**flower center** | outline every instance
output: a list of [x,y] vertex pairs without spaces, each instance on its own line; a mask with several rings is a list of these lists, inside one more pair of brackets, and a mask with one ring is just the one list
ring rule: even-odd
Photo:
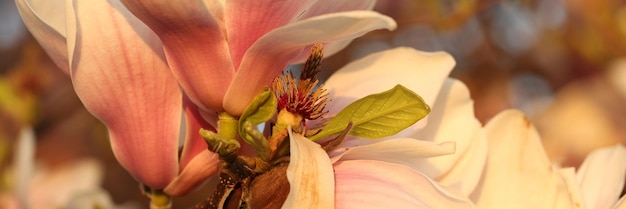
[[278,101],[278,111],[284,110],[303,118],[301,119],[314,120],[320,118],[328,112],[323,110],[329,101],[327,97],[328,93],[319,82],[317,75],[321,68],[321,60],[323,57],[323,45],[318,43],[313,46],[310,54],[298,79],[294,77],[292,72],[290,71],[274,79],[272,87]]

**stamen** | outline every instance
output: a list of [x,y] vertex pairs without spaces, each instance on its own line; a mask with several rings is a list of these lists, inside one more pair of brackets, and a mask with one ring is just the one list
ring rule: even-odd
[[280,110],[285,109],[290,112],[301,116],[305,119],[312,120],[322,117],[328,111],[324,111],[325,106],[330,101],[326,97],[328,94],[327,90],[323,88],[323,84],[319,84],[319,80],[317,79],[317,75],[320,71],[321,67],[321,60],[323,57],[323,45],[318,43],[311,48],[311,53],[306,62],[299,79],[297,81],[291,71],[285,73],[281,76],[274,79],[273,88],[278,100],[278,109]]

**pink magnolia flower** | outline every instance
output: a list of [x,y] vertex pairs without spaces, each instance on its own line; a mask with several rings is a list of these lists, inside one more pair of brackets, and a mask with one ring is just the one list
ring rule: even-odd
[[[287,173],[292,188],[284,206],[310,204],[318,205],[322,208],[420,208],[472,208],[473,204],[468,197],[480,179],[486,157],[486,140],[480,124],[474,116],[472,100],[466,87],[460,82],[446,77],[454,65],[454,61],[450,55],[442,52],[430,53],[422,52],[407,48],[397,48],[373,54],[349,64],[331,76],[324,86],[329,89],[331,101],[328,105],[329,111],[333,114],[357,99],[367,95],[387,90],[398,84],[402,84],[422,96],[432,109],[431,114],[406,130],[394,136],[376,140],[349,137],[344,144],[329,156],[319,145],[297,134],[291,134],[291,160]],[[320,198],[304,198],[315,194]]]
[[308,51],[304,48],[314,43],[322,42],[327,44],[328,53],[333,53],[347,45],[351,39],[375,29],[395,27],[395,22],[374,12],[364,11],[342,12],[346,11],[371,9],[375,2],[371,0],[351,1],[310,0],[288,1],[275,1],[267,0],[254,2],[237,0],[225,1],[211,0],[187,2],[189,4],[173,4],[163,0],[121,0],[125,5],[151,28],[160,37],[171,68],[185,92],[195,104],[203,110],[225,111],[232,115],[237,116],[241,114],[249,102],[267,86],[288,64],[306,58]]
[[497,115],[488,122],[485,128],[488,138],[489,147],[487,164],[481,181],[471,197],[476,204],[477,208],[604,208],[626,208],[623,197],[619,197],[624,185],[626,173],[626,149],[622,144],[597,150],[589,154],[577,172],[572,168],[557,168],[551,165],[542,146],[538,132],[530,122],[521,112],[514,110],[507,110]]
[[[88,110],[108,127],[113,151],[120,163],[138,180],[153,189],[164,189],[167,193],[175,195],[184,194],[198,182],[216,173],[219,166],[216,155],[206,150],[206,146],[197,136],[197,129],[201,126],[210,130],[214,111],[226,111],[232,115],[238,115],[252,98],[289,64],[300,61],[304,56],[300,53],[311,43],[324,42],[331,53],[342,48],[352,39],[374,29],[395,27],[395,23],[388,17],[369,11],[340,12],[345,11],[371,8],[375,1],[332,1],[303,1],[188,1],[183,4],[166,1],[131,1],[103,0],[97,1],[67,0],[63,1],[17,0],[18,7],[26,25],[59,67],[69,74],[77,94]],[[188,132],[181,160],[177,156],[181,117],[185,108]]]

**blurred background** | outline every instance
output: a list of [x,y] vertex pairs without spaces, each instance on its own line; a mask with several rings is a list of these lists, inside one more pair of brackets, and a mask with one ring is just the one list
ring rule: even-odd
[[[379,0],[375,10],[394,18],[400,26],[394,31],[376,31],[354,41],[347,49],[327,59],[323,65],[326,76],[347,63],[370,53],[400,46],[407,46],[426,51],[447,51],[453,55],[457,64],[451,76],[463,81],[469,88],[475,103],[476,116],[483,124],[500,111],[510,108],[518,108],[528,115],[541,134],[546,151],[554,165],[578,166],[591,149],[626,142],[626,3],[616,0],[524,0],[512,1],[490,0]],[[147,205],[147,199],[140,194],[138,184],[116,162],[110,150],[105,128],[86,111],[74,93],[69,78],[56,67],[23,26],[13,0],[0,0],[0,202],[16,184],[12,173],[17,135],[24,126],[33,126],[36,136],[35,170],[30,193],[40,197],[38,201],[66,201],[61,196],[83,187],[99,188],[108,192],[113,202],[121,207],[140,208]],[[175,200],[174,208],[185,208],[204,198],[200,195]],[[59,185],[70,189],[59,191]]]

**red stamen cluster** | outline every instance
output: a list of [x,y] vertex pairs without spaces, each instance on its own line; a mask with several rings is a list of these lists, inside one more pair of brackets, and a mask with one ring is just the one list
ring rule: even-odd
[[286,73],[281,76],[276,78],[273,83],[273,88],[278,100],[278,109],[280,110],[285,109],[290,112],[301,116],[305,119],[311,120],[318,119],[326,113],[324,110],[326,104],[329,100],[325,97],[328,95],[327,91],[323,88],[323,84],[318,85],[319,81],[316,77],[321,68],[321,60],[323,56],[322,51],[322,44],[316,44],[311,48],[311,53],[306,62],[303,70],[298,81],[296,80],[291,72]]

